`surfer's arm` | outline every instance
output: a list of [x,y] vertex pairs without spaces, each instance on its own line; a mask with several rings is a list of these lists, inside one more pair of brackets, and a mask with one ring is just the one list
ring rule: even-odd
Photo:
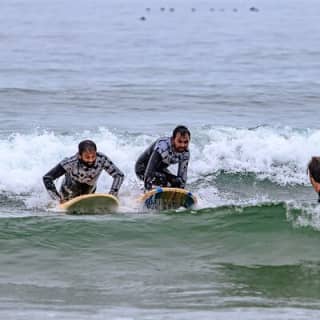
[[66,170],[59,164],[56,166],[47,173],[44,175],[43,180],[45,186],[48,192],[52,199],[61,201],[62,198],[58,191],[57,191],[54,181],[66,173]]
[[187,175],[189,159],[186,159],[179,162],[178,171],[177,182],[180,183],[180,188],[184,188],[186,184],[187,179]]
[[145,190],[151,190],[152,188],[152,182],[155,177],[158,167],[159,169],[159,164],[162,162],[162,158],[159,152],[155,150],[154,150],[151,155],[149,159],[147,167],[145,172],[144,179],[144,184]]
[[124,179],[124,175],[122,171],[114,164],[107,158],[105,164],[104,169],[112,176],[113,180],[113,181],[109,194],[116,196],[117,196],[120,188],[122,184]]

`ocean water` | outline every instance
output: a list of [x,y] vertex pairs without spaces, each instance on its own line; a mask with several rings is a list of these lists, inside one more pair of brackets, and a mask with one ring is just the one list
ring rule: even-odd
[[[306,173],[306,166],[312,155],[319,155],[320,128],[319,63],[319,3],[314,0],[305,3],[295,0],[271,1],[113,0],[72,1],[3,0],[1,4],[0,41],[0,319],[142,319],[149,320],[172,319],[318,319],[320,314],[320,210]],[[75,153],[79,140],[90,138],[124,171],[126,178],[120,193],[121,207],[116,214],[102,216],[67,216],[59,211],[44,189],[41,176],[62,159]],[[135,202],[143,187],[134,175],[134,164],[139,154],[159,136],[168,136],[177,124],[186,124],[192,133],[188,188],[200,199],[197,209],[158,213],[141,211]],[[104,173],[97,184],[99,193],[108,190],[112,179]]]

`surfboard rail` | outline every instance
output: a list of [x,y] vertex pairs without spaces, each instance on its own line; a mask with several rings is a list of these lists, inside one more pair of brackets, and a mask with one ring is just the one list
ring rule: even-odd
[[114,212],[119,206],[119,200],[114,196],[109,194],[99,193],[83,195],[74,198],[61,204],[60,204],[59,208],[64,211],[68,213],[79,214],[100,214]]

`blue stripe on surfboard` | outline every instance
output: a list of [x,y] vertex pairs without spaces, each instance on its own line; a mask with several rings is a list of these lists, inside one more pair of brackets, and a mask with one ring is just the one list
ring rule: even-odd
[[[144,205],[147,209],[159,209],[160,205],[161,206],[159,202],[161,202],[162,194],[165,191],[160,187],[159,187],[155,190],[154,194],[145,200]],[[195,203],[194,198],[191,192],[189,192],[185,194],[185,197],[181,204],[182,207],[188,208],[192,207]],[[172,207],[177,207],[173,204],[175,203],[174,199],[171,199],[173,203]],[[166,201],[165,198],[164,201]]]

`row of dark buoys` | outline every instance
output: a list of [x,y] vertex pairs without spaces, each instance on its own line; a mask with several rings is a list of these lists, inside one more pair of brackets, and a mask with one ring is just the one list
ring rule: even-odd
[[[212,8],[210,8],[209,11],[212,12],[224,12],[227,11],[223,8],[218,9]],[[162,7],[161,6],[160,11],[165,12],[163,11],[175,12],[175,8],[166,8]],[[259,10],[258,8],[253,6],[249,8],[249,11],[254,12],[259,12]],[[139,18],[141,21],[145,21],[147,17],[143,16]],[[240,11],[236,8],[233,8],[232,10],[233,12],[237,12]],[[191,12],[195,12],[198,10],[195,8],[191,8]],[[151,12],[152,11],[149,7],[145,9],[147,12]]]
[[[167,9],[161,6],[160,11],[165,11],[174,12],[175,10],[175,8],[169,8]],[[224,7],[219,9],[211,8],[208,10],[212,12],[217,11],[225,11]],[[249,11],[258,12],[259,10],[259,9],[255,7],[251,7],[250,6]],[[196,12],[198,10],[194,7],[190,9],[192,12]],[[151,7],[150,9],[149,7],[145,9],[147,12],[151,12]],[[238,11],[238,9],[237,8],[233,8],[232,11]]]
[[[173,8],[169,8],[168,11],[173,12],[176,10]],[[159,9],[162,11],[166,11],[166,8],[162,7]],[[151,10],[151,8],[146,8],[146,11],[150,12]]]

